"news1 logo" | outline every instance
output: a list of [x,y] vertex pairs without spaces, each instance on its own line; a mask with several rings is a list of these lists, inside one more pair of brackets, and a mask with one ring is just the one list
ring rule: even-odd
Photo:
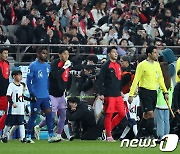
[[178,142],[179,139],[177,135],[175,134],[168,134],[164,136],[163,135],[162,141],[160,143],[160,147],[159,147],[161,151],[170,152],[170,151],[174,151],[176,149]]
[[[125,146],[126,148],[130,147],[135,148],[139,147],[142,148],[149,148],[147,147],[153,148],[157,146],[157,141],[159,140],[155,139],[133,139],[131,140],[127,139],[123,139],[121,142],[120,146],[121,148],[124,147],[124,143],[126,143]],[[159,149],[164,152],[170,152],[175,150],[177,146],[179,138],[178,137],[176,134],[168,134],[164,136],[163,136],[162,140],[160,142]]]

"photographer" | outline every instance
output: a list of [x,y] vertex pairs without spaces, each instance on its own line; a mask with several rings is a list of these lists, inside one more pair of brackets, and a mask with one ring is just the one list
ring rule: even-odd
[[95,98],[91,97],[94,96],[95,91],[94,87],[94,83],[96,79],[96,76],[95,65],[86,65],[83,70],[80,78],[79,84],[80,92],[80,96],[82,97],[81,100],[82,101],[90,105],[93,105]]
[[103,124],[104,120],[103,115],[96,124],[96,122],[94,114],[94,110],[86,104],[81,102],[80,102],[79,98],[75,97],[70,97],[67,102],[68,103],[67,106],[68,106],[67,111],[67,119],[70,121],[74,122],[78,122],[81,124],[82,134],[81,139],[84,140],[96,140],[101,134],[104,128]]
[[92,45],[97,45],[97,38],[96,40],[97,36],[96,37],[92,36],[90,37],[89,37],[87,41],[87,45],[91,45],[92,46],[88,46],[84,48],[84,53],[91,54],[102,54],[102,48],[100,47],[95,47]]

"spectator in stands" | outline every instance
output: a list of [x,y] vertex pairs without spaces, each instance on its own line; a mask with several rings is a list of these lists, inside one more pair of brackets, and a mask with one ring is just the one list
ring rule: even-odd
[[17,43],[20,44],[31,44],[33,41],[33,31],[30,25],[29,26],[30,21],[29,18],[28,18],[25,16],[24,15],[21,21],[21,24],[18,28],[15,33],[15,35],[17,39]]
[[70,26],[69,29],[69,33],[72,37],[75,36],[78,38],[80,44],[86,44],[87,41],[86,40],[78,31],[77,27],[75,26]]
[[10,42],[7,37],[3,30],[2,26],[0,26],[0,44],[2,44],[9,45],[10,43]]
[[43,39],[44,40],[47,33],[47,31],[45,25],[45,17],[42,16],[38,18],[38,22],[37,25],[34,30],[34,40],[35,38],[34,42],[40,44],[42,41],[43,43]]
[[68,6],[67,1],[61,1],[59,5],[60,5],[60,8],[58,12],[58,15],[60,19],[60,22],[63,28],[66,30],[66,29],[70,22],[70,18],[72,15],[72,13],[69,7]]
[[97,23],[98,25],[98,22],[102,17],[106,15],[106,13],[107,9],[106,11],[107,4],[106,0],[101,0],[97,2],[95,6],[96,7],[91,10],[91,11],[93,19],[96,25]]

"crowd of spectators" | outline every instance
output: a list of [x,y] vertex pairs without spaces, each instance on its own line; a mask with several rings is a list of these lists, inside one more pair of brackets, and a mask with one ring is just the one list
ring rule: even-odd
[[[156,46],[163,46],[158,49],[162,50],[167,46],[180,46],[180,33],[179,29],[180,25],[180,5],[179,0],[101,0],[95,1],[97,0],[2,0],[0,3],[0,41],[1,43],[34,44],[76,44],[99,45],[112,45],[116,44],[121,46],[118,50],[119,55],[131,55],[144,53],[147,46],[153,44]],[[70,52],[75,55],[78,52],[88,54],[106,54],[106,48],[81,47],[79,51],[74,46]],[[21,52],[34,52],[34,48],[21,47]],[[50,47],[50,53],[56,53],[58,49],[57,47]],[[132,46],[144,46],[140,48],[135,48]],[[174,49],[175,54],[178,53],[178,49]]]

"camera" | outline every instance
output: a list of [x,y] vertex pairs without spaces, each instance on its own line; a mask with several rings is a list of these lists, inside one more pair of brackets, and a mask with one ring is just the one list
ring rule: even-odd
[[96,32],[93,36],[95,36],[93,37],[97,39],[101,37],[102,35],[103,34],[99,31],[100,32]]

